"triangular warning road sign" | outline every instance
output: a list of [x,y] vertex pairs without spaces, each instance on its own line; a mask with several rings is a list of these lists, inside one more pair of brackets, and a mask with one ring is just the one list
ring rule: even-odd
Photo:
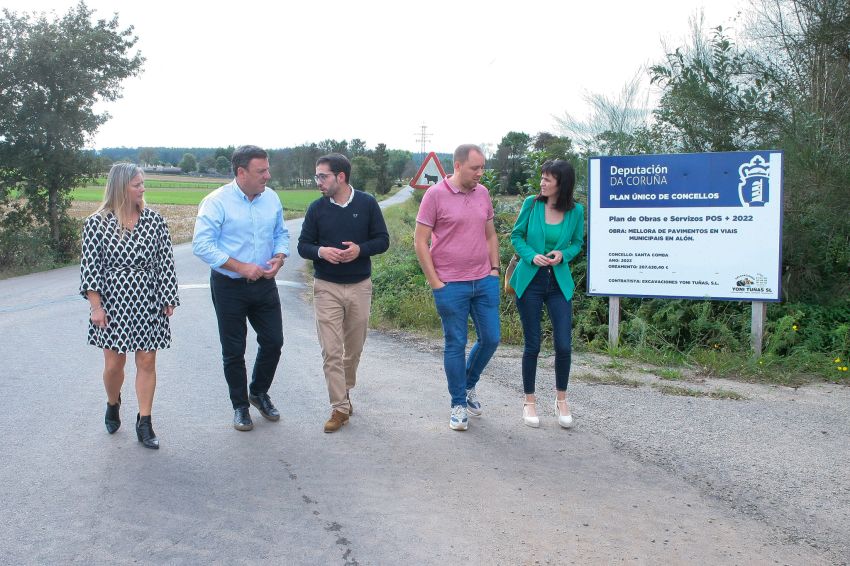
[[426,157],[416,174],[415,174],[408,185],[416,189],[427,189],[431,186],[438,183],[447,176],[439,160],[434,152],[430,152]]

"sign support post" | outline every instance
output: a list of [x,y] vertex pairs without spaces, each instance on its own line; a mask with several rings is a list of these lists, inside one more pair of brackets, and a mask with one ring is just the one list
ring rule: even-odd
[[760,301],[752,301],[751,329],[751,341],[754,357],[759,358],[762,353],[764,326],[766,318],[767,303]]
[[609,296],[608,331],[608,341],[609,349],[618,348],[620,315],[620,296]]
[[767,150],[661,155],[607,156],[591,158],[588,163],[588,200],[587,295],[609,297],[608,347],[617,348],[619,339],[620,297],[651,297],[668,299],[721,300],[750,302],[752,310],[750,342],[755,357],[762,354],[767,302],[781,301],[782,246],[783,152]]

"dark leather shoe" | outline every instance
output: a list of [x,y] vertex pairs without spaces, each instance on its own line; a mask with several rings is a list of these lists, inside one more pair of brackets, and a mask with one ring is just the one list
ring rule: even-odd
[[120,393],[116,404],[110,405],[107,401],[105,417],[105,425],[109,434],[114,434],[119,429],[121,422],[119,413],[121,402]]
[[150,415],[142,417],[137,413],[136,426],[136,430],[138,441],[142,443],[145,447],[153,449],[159,449],[159,442],[152,428],[151,417]]
[[269,396],[266,392],[257,396],[249,394],[248,398],[251,405],[258,409],[265,418],[272,421],[278,421],[280,418],[280,414],[271,401]]
[[235,409],[234,414],[233,425],[236,430],[245,431],[249,431],[253,429],[253,423],[249,411],[248,406]]

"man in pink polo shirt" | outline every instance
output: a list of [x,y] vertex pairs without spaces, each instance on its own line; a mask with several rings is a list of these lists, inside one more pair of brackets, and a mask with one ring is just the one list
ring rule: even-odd
[[[414,237],[414,244],[417,257],[432,291],[437,310],[442,322],[445,337],[444,364],[452,406],[449,426],[455,430],[466,430],[468,425],[467,413],[477,417],[483,413],[476,391],[476,385],[483,370],[495,351],[500,340],[499,299],[499,254],[497,234],[494,225],[494,212],[487,188],[478,183],[484,171],[485,158],[481,149],[473,144],[463,144],[454,151],[454,174],[427,190],[420,205]],[[471,316],[478,339],[467,356],[468,320]]]

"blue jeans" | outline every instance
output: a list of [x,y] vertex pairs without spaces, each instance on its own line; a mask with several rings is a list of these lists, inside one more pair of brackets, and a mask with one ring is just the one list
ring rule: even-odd
[[[443,287],[433,291],[437,311],[441,319],[445,339],[444,354],[444,364],[452,406],[459,405],[466,406],[466,390],[475,387],[483,370],[495,351],[500,341],[499,296],[499,278],[495,276],[487,276],[483,279],[472,281],[450,282]],[[468,334],[468,321],[471,316],[477,336],[477,340],[467,358],[466,349]]]
[[568,384],[571,362],[571,342],[572,310],[571,300],[567,300],[563,294],[551,269],[541,267],[524,292],[517,300],[517,304],[523,329],[525,343],[522,361],[522,375],[525,394],[534,394],[536,373],[541,341],[542,306],[546,305],[553,328],[553,339],[555,350],[555,372],[556,390],[565,392]]

